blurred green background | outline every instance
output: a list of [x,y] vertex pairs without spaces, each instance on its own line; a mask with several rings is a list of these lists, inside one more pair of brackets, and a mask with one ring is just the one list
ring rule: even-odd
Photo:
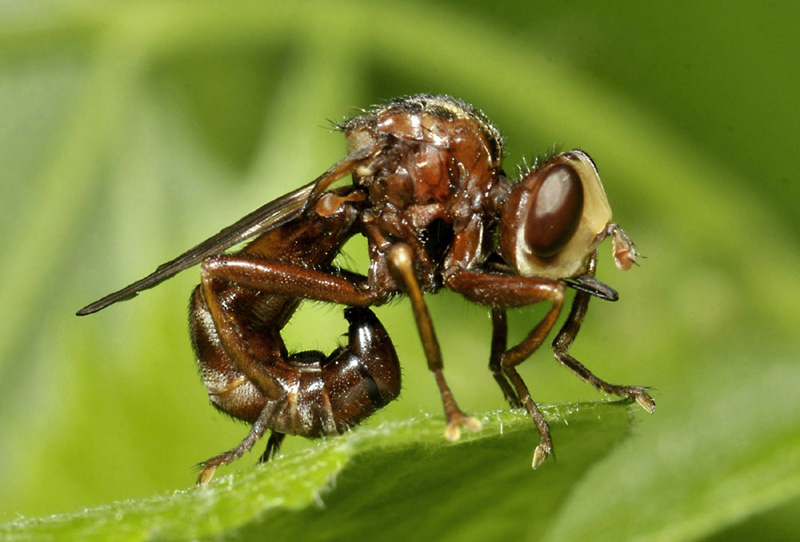
[[[750,3],[530,2],[292,2],[35,2],[6,0],[0,6],[0,222],[3,233],[3,278],[0,293],[0,521],[68,511],[190,486],[194,479],[192,465],[239,442],[248,429],[210,409],[193,361],[186,328],[186,305],[199,273],[192,269],[138,298],[85,319],[73,316],[81,306],[148,273],[159,264],[262,204],[314,178],[344,154],[344,140],[329,124],[395,96],[418,92],[449,93],[482,108],[506,136],[506,170],[551,147],[584,148],[596,160],[616,217],[648,258],[627,274],[615,269],[607,246],[602,248],[599,277],[620,291],[618,304],[594,302],[573,353],[603,378],[623,384],[652,385],[658,406],[655,416],[641,416],[633,435],[572,489],[568,512],[586,524],[661,539],[800,537],[800,311],[798,186],[794,156],[800,143],[799,5],[792,2]],[[446,373],[462,406],[474,413],[504,407],[486,367],[490,330],[486,311],[446,292],[429,300],[445,357]],[[369,423],[441,411],[436,387],[425,366],[407,301],[377,310],[394,339],[404,368],[404,394]],[[607,399],[573,377],[542,350],[522,369],[536,399],[544,403]],[[295,349],[333,349],[345,327],[339,308],[308,304],[288,328],[287,343]],[[519,338],[543,312],[541,306],[512,314],[512,333]],[[365,265],[363,245],[347,247],[354,265]],[[257,458],[252,453],[232,468],[247,468]],[[287,453],[310,443],[290,438]]]

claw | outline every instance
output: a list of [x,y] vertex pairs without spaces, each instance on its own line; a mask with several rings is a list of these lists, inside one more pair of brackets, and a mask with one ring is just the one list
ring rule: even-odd
[[635,397],[636,402],[650,414],[654,413],[656,405],[654,400],[648,395],[644,393],[640,394]]
[[461,414],[454,417],[448,422],[444,433],[446,439],[452,442],[460,439],[461,431],[461,426],[471,431],[479,431],[482,429],[482,425],[480,421],[473,417]]
[[201,486],[205,486],[213,479],[217,466],[205,466],[200,473],[196,482],[196,485]]
[[552,447],[541,442],[536,448],[533,455],[532,466],[534,470],[539,468],[544,462],[550,454],[552,450]]
[[455,422],[451,422],[446,425],[444,434],[446,439],[452,442],[460,439],[460,435],[461,433],[459,424]]

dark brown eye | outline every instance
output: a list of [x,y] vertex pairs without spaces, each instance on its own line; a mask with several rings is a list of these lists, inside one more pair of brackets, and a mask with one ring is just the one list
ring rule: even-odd
[[542,176],[535,191],[525,227],[525,240],[530,250],[539,257],[550,257],[559,252],[569,241],[579,225],[583,210],[584,196],[582,183],[576,171],[570,165],[560,164],[549,168]]

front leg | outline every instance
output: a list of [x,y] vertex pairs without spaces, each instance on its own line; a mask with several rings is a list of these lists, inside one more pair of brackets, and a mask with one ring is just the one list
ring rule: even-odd
[[[534,454],[533,467],[538,467],[552,450],[552,445],[547,424],[541,412],[531,398],[527,388],[515,367],[530,356],[540,346],[554,325],[563,304],[565,283],[536,277],[525,277],[460,270],[455,270],[447,275],[446,282],[449,287],[475,302],[492,306],[493,337],[490,367],[503,392],[512,406],[516,406],[513,395],[508,392],[508,383],[501,378],[505,375],[517,391],[517,397],[526,408],[534,421],[540,434],[540,443]],[[552,344],[555,356],[559,361],[582,379],[604,392],[636,400],[643,408],[652,413],[656,404],[643,387],[613,385],[597,377],[582,364],[566,352],[576,337],[588,309],[588,303],[593,294],[586,290],[579,290],[576,294],[568,317]],[[504,351],[507,332],[505,308],[520,307],[542,301],[551,301],[553,306],[542,321],[516,346]],[[593,277],[597,258],[595,253],[589,260],[586,276]],[[497,374],[498,366],[502,371],[502,375]],[[607,291],[601,288],[600,293]]]
[[[554,354],[557,360],[580,378],[597,389],[606,393],[626,398],[633,399],[647,411],[652,414],[655,409],[655,401],[646,392],[646,388],[639,386],[627,386],[611,384],[594,375],[590,370],[567,352],[577,335],[585,318],[589,301],[592,295],[586,291],[577,291],[569,315],[551,344],[554,350]],[[596,253],[590,260],[586,276],[594,277],[597,257]]]

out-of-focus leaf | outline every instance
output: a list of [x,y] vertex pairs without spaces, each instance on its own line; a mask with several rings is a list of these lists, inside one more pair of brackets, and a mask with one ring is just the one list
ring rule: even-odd
[[[790,502],[800,495],[800,421],[796,414],[800,409],[800,394],[796,393],[800,375],[800,364],[794,359],[744,371],[724,374],[722,359],[713,387],[706,378],[685,390],[684,402],[670,401],[668,408],[674,408],[656,431],[644,424],[638,426],[643,440],[653,439],[651,445],[626,447],[606,463],[587,476],[582,487],[572,495],[548,533],[547,540],[597,539],[597,533],[613,532],[618,539],[656,540],[692,540],[711,534],[722,526],[735,523],[783,502]],[[604,486],[612,491],[599,500],[597,490]]]

